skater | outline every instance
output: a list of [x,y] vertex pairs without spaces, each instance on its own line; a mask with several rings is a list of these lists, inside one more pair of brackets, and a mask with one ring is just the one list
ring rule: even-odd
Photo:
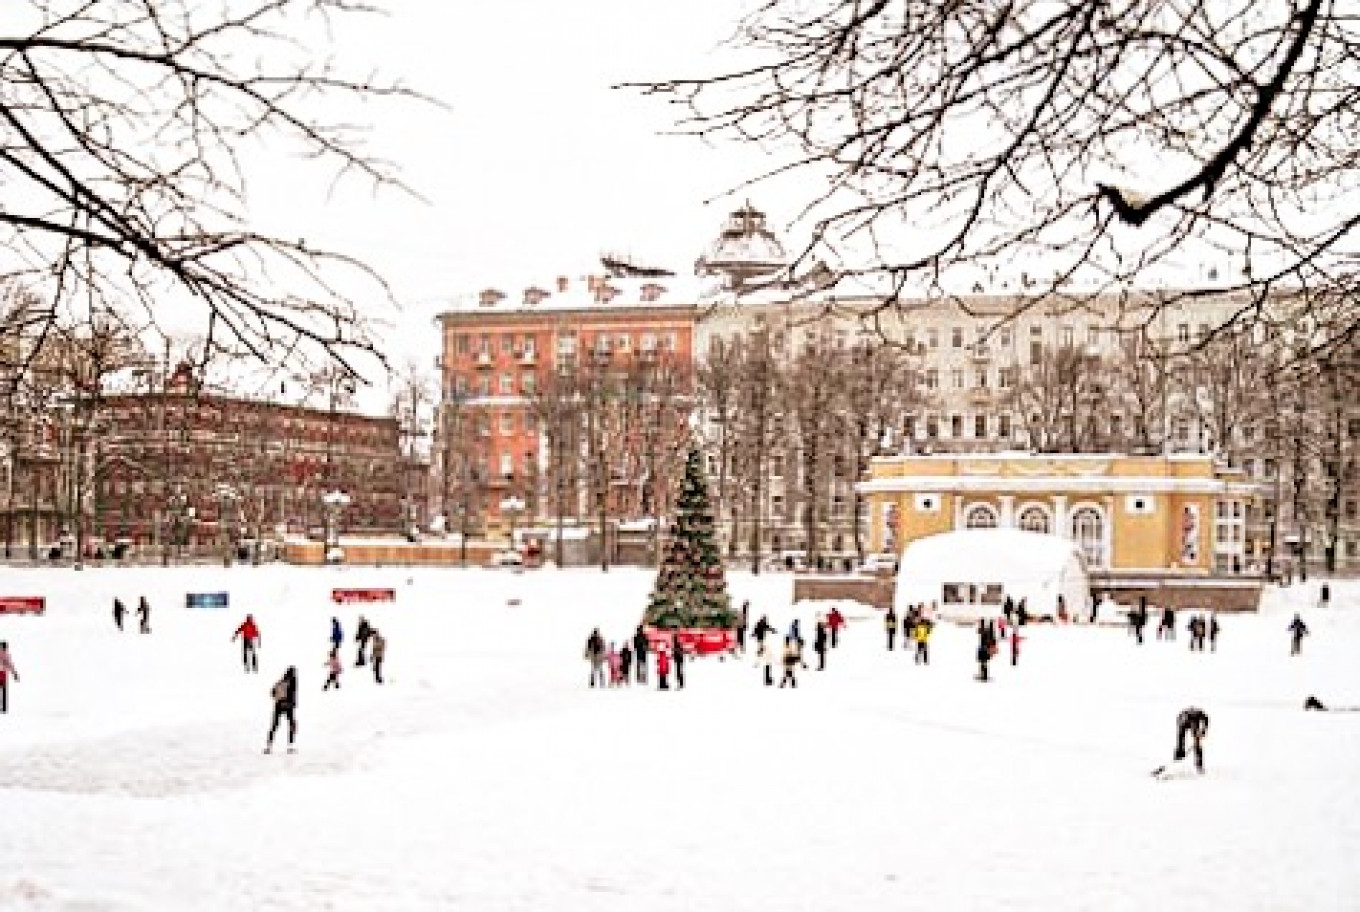
[[245,619],[235,632],[232,638],[234,642],[239,636],[242,641],[242,651],[243,669],[248,673],[258,673],[258,667],[257,648],[260,642],[260,632],[252,614],[247,614]]
[[297,692],[298,688],[296,671],[295,667],[290,666],[278,682],[274,684],[270,692],[274,702],[273,717],[264,752],[270,754],[275,734],[281,719],[286,718],[289,724],[288,737],[288,752],[292,754],[295,750]]
[[1188,707],[1177,715],[1177,739],[1173,759],[1178,762],[1186,758],[1186,737],[1190,738],[1197,772],[1202,774],[1204,770],[1203,743],[1209,724],[1209,718],[1203,710],[1195,707]]
[[329,654],[325,664],[328,670],[328,676],[323,686],[323,691],[330,689],[332,686],[339,690],[340,686],[340,676],[342,668],[338,647],[333,647]]
[[1190,651],[1203,651],[1204,647],[1204,642],[1207,632],[1207,627],[1199,615],[1193,615],[1190,619],[1187,625],[1187,630],[1190,638],[1189,643],[1189,647]]
[[606,683],[604,668],[606,657],[606,645],[598,628],[594,628],[588,639],[585,648],[584,657],[590,664],[591,668],[590,673],[589,686],[595,688],[597,679],[600,687],[604,687]]
[[1303,637],[1308,635],[1309,631],[1307,625],[1302,620],[1297,612],[1286,629],[1291,633],[1291,641],[1290,656],[1298,656],[1301,652],[1301,645]]
[[1211,613],[1209,617],[1208,626],[1208,638],[1211,651],[1216,651],[1216,646],[1217,640],[1220,630],[1220,626],[1215,613]]
[[1141,646],[1144,642],[1144,630],[1149,620],[1149,610],[1147,604],[1146,596],[1140,596],[1138,605],[1135,609],[1131,619],[1136,637],[1136,643]]
[[658,644],[656,652],[656,656],[658,683],[658,690],[669,690],[668,676],[670,669],[670,657],[666,646],[664,642]]
[[678,636],[675,636],[672,641],[674,660],[674,666],[677,690],[684,688],[684,666],[686,658],[685,653]]
[[1015,623],[1019,626],[1023,626],[1027,625],[1029,617],[1027,606],[1027,597],[1022,597],[1018,602],[1016,606],[1016,616]]
[[913,635],[916,647],[914,659],[914,664],[929,664],[928,642],[932,631],[932,622],[922,616],[917,621],[913,629]]
[[839,611],[838,607],[834,606],[830,609],[827,619],[827,625],[830,636],[830,645],[833,649],[838,647],[838,638],[840,629],[846,624],[845,619],[843,614]]
[[1002,610],[1002,614],[1008,626],[1015,623],[1014,617],[1015,611],[1015,603],[1009,594],[1004,597]]
[[894,651],[894,638],[897,632],[898,618],[893,607],[889,606],[884,618],[884,624],[887,640],[887,651]]
[[817,655],[818,659],[817,671],[825,670],[825,662],[829,639],[827,623],[823,620],[818,620],[816,624],[814,636],[814,651]]
[[1011,663],[1013,667],[1017,665],[1020,651],[1020,644],[1023,639],[1020,635],[1018,628],[1012,626],[1008,639],[1009,639]]
[[1328,608],[1330,600],[1330,591],[1329,584],[1323,583],[1320,588],[1319,595],[1319,607],[1323,609]]
[[766,638],[769,634],[774,632],[774,627],[770,624],[766,615],[762,615],[752,630],[752,634],[758,647],[757,652],[758,657],[763,654]]
[[386,639],[376,628],[372,628],[370,636],[370,662],[373,670],[375,682],[380,685],[384,683],[382,675],[382,669],[385,657]]
[[802,662],[800,642],[790,635],[785,642],[783,652],[783,675],[778,687],[783,688],[786,684],[796,689],[797,683],[794,669]]
[[373,633],[373,629],[364,615],[360,615],[358,621],[356,632],[356,640],[358,645],[355,666],[358,667],[365,665],[365,653],[367,645]]
[[1168,606],[1163,610],[1161,622],[1158,629],[1158,638],[1162,639],[1164,634],[1167,641],[1174,641],[1176,637],[1176,613],[1173,607]]
[[632,670],[633,652],[631,647],[626,640],[619,652],[622,683],[625,685],[631,685],[632,681]]
[[7,713],[8,687],[8,680],[11,676],[17,684],[20,679],[8,649],[7,642],[0,641],[0,713]]
[[643,627],[639,624],[633,638],[633,650],[637,673],[637,682],[643,685],[647,684],[647,662],[649,646],[649,642]]
[[338,649],[341,645],[343,641],[343,630],[338,618],[332,617],[330,640],[334,649]]
[[113,618],[117,628],[120,632],[124,630],[123,623],[126,612],[126,607],[120,598],[115,597],[113,601]]
[[150,622],[149,624],[150,606],[148,600],[144,595],[139,598],[138,612],[139,618],[139,632],[143,634],[150,634]]

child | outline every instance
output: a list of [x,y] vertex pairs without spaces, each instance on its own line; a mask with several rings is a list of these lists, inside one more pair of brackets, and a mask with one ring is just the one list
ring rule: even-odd
[[611,641],[608,648],[607,659],[609,671],[609,686],[616,687],[622,683],[622,666],[620,653],[617,649],[615,644]]
[[333,685],[337,690],[340,686],[339,678],[341,673],[342,665],[339,658],[338,647],[333,647],[325,664],[328,670],[329,674],[323,686],[323,691],[330,689]]

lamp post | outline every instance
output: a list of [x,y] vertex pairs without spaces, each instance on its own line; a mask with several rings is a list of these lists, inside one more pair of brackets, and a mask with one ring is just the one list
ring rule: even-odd
[[511,550],[517,550],[515,546],[515,534],[516,518],[525,508],[524,500],[514,495],[510,495],[501,501],[500,510],[509,518],[509,541]]
[[341,490],[331,490],[322,495],[322,500],[325,511],[325,546],[326,550],[325,559],[330,561],[332,550],[339,547],[339,521],[342,510],[351,502],[351,496]]

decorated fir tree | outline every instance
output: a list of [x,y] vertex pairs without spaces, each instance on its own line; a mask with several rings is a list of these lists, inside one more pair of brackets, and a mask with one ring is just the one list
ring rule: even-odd
[[724,571],[714,529],[713,517],[700,455],[697,449],[690,449],[675,508],[675,517],[662,550],[662,559],[643,623],[663,628],[730,628],[735,622],[726,591]]

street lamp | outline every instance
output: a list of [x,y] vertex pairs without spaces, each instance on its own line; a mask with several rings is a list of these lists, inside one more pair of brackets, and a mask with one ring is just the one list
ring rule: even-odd
[[333,490],[323,494],[321,498],[325,509],[325,518],[326,522],[325,535],[326,559],[331,560],[331,550],[339,547],[339,520],[341,512],[351,501],[351,496],[341,490]]
[[500,502],[500,509],[509,519],[509,531],[510,549],[515,551],[515,525],[517,515],[525,509],[525,504],[524,500],[514,495],[510,495]]

